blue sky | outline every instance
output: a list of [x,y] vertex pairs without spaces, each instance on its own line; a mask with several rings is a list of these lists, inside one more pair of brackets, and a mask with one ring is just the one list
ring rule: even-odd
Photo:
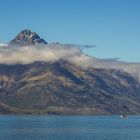
[[0,0],[0,42],[7,42],[13,38],[20,30],[25,29],[30,29],[38,33],[42,37],[43,37],[49,42],[58,41],[62,43],[72,43],[84,45],[85,44],[94,45],[98,46],[96,48],[88,49],[83,50],[90,55],[95,56],[101,58],[120,58],[120,60],[134,62],[140,62],[140,1],[138,0]]

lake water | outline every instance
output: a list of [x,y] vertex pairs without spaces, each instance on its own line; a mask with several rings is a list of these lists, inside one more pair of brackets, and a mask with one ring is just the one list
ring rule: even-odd
[[0,118],[0,140],[140,140],[140,116],[131,116],[130,115],[128,119],[121,119],[117,116],[23,116],[5,115],[1,115]]

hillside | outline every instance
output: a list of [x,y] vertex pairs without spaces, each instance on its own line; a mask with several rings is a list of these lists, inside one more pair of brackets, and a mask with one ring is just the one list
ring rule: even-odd
[[[126,111],[132,114],[140,114],[140,103],[139,105],[140,97],[140,85],[137,79],[136,79],[127,73],[117,70],[94,69],[96,68],[83,69],[77,66],[61,60],[53,63],[40,62],[36,62],[31,64],[25,65],[0,65],[0,102],[20,113],[35,113],[58,114],[117,114],[121,111]],[[2,109],[0,109],[1,114],[6,112]]]

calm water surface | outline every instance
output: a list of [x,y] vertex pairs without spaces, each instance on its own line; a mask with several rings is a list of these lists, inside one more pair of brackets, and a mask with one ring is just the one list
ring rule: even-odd
[[0,140],[140,140],[140,116],[131,116],[130,115],[128,119],[121,119],[117,116],[23,116],[5,115],[1,115],[0,118]]

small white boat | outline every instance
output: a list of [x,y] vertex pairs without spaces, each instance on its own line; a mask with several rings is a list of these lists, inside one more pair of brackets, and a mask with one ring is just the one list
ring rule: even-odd
[[120,116],[120,118],[128,118],[128,117],[127,113],[122,113]]

